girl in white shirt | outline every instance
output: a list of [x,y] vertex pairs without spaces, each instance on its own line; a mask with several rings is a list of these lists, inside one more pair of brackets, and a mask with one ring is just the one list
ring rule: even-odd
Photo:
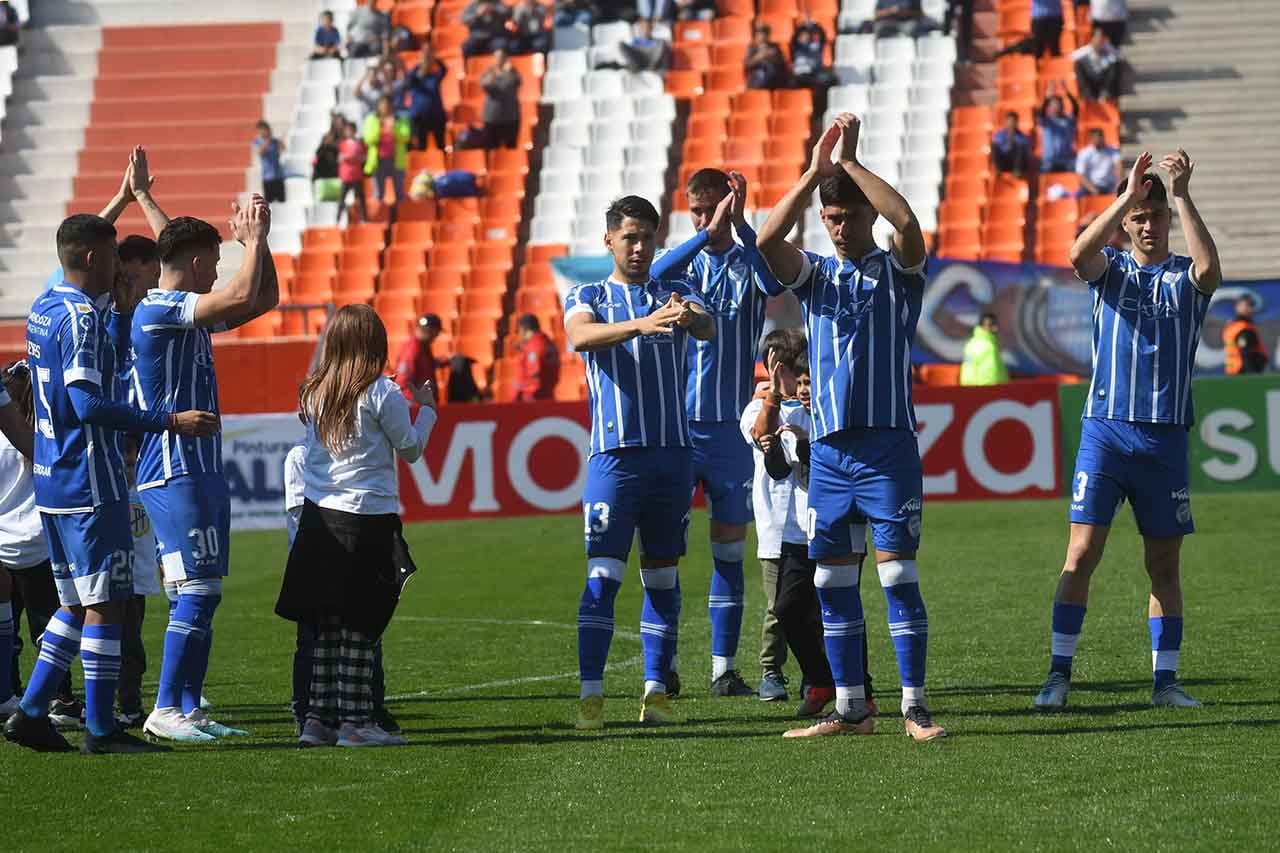
[[377,644],[395,609],[403,581],[414,568],[400,530],[397,457],[411,464],[420,458],[436,418],[434,393],[429,382],[411,391],[421,407],[415,420],[396,383],[382,374],[387,358],[386,328],[368,305],[347,305],[335,314],[326,332],[320,363],[300,390],[300,411],[307,428],[304,463],[304,502],[276,610],[284,618],[313,625],[316,633],[308,710],[299,746],[380,746],[405,744],[405,739],[385,732],[372,723],[372,667]]

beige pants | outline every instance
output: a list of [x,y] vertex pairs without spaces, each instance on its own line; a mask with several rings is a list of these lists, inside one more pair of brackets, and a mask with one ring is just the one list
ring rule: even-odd
[[766,601],[766,609],[762,625],[760,662],[763,672],[782,671],[788,656],[788,649],[782,629],[774,613],[774,609],[781,563],[780,559],[765,559],[760,559],[763,585]]

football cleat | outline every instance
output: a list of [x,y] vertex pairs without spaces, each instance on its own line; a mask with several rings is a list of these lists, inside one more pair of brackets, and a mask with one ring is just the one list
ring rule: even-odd
[[675,669],[668,671],[664,684],[666,685],[668,698],[675,699],[680,695],[682,686],[679,674]]
[[340,747],[349,748],[396,746],[407,745],[408,740],[398,735],[392,735],[371,724],[360,726],[350,723],[343,723],[338,730],[336,745]]
[[729,670],[713,681],[710,688],[711,695],[718,697],[743,697],[756,695],[755,691],[748,686],[736,670]]
[[314,719],[307,719],[303,725],[299,737],[298,746],[302,748],[333,746],[337,744],[338,738],[338,731]]
[[202,710],[207,711],[212,710],[213,706],[210,700],[209,701],[202,693],[200,697],[199,708]]
[[643,698],[639,722],[651,724],[665,724],[678,722],[674,709],[671,705],[669,696],[664,693],[650,693]]
[[169,752],[173,749],[165,745],[149,743],[117,727],[109,734],[100,737],[88,732],[79,750],[84,755],[107,754],[149,754]]
[[11,715],[4,725],[4,735],[5,739],[38,752],[70,752],[75,750],[58,731],[47,717],[30,717],[20,708]]
[[789,697],[787,689],[787,680],[781,672],[771,671],[764,674],[758,690],[759,699],[764,702],[779,701],[786,701]]
[[914,705],[909,707],[904,715],[906,734],[916,741],[923,742],[948,737],[947,731],[933,721],[927,709],[921,705]]
[[212,720],[203,710],[197,708],[186,716],[188,721],[199,730],[216,738],[246,736],[250,734],[245,730],[233,728]]
[[796,718],[806,719],[819,717],[828,704],[835,700],[836,692],[834,687],[816,687],[810,686],[805,688],[803,701],[796,711]]
[[121,709],[116,717],[116,721],[119,726],[124,729],[134,728],[139,726],[145,721],[147,714],[140,709],[133,709],[127,710]]
[[580,699],[577,718],[574,727],[578,730],[598,730],[604,728],[603,708],[605,699],[600,695],[591,695]]
[[825,718],[807,727],[792,729],[784,732],[783,738],[798,738],[849,735],[870,735],[874,733],[874,719],[869,714],[865,714],[859,718],[848,719],[836,711]]
[[1202,703],[1188,695],[1180,683],[1174,682],[1157,691],[1153,691],[1151,702],[1154,707],[1167,707],[1198,708],[1202,707]]
[[184,715],[177,708],[155,708],[143,723],[143,731],[154,738],[185,743],[203,743],[215,741],[215,736],[199,729]]
[[1042,688],[1033,701],[1034,707],[1041,710],[1060,710],[1066,707],[1069,688],[1069,680],[1066,675],[1060,672],[1050,671]]
[[2,723],[20,710],[20,699],[16,694],[4,702],[0,704],[0,723]]

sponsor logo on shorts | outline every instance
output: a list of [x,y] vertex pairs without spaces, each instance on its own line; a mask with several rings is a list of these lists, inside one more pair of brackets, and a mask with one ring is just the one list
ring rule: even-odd
[[923,504],[921,497],[915,497],[906,502],[899,508],[898,513],[904,515],[915,513],[921,513]]
[[1171,492],[1171,499],[1177,501],[1189,501],[1189,489],[1184,487],[1184,488]]
[[33,473],[37,476],[43,476],[48,477],[52,475],[51,466],[37,463],[33,465]]
[[1074,512],[1083,512],[1084,510],[1083,504],[1077,503],[1072,503],[1070,506],[1070,510]]

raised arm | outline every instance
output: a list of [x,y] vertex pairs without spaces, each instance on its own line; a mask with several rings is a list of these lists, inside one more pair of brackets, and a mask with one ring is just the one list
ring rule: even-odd
[[149,167],[144,149],[140,146],[136,146],[131,155],[129,184],[133,197],[139,205],[150,227],[157,238],[171,220],[158,205],[150,194],[150,189],[156,180],[149,175]]
[[864,167],[857,159],[856,150],[861,121],[852,113],[842,113],[835,118],[836,126],[841,127],[840,165],[864,194],[874,209],[892,225],[895,231],[893,242],[894,254],[900,264],[909,269],[917,266],[926,260],[926,248],[922,231],[915,215],[907,201],[888,183]]
[[1165,155],[1159,166],[1170,174],[1171,191],[1179,216],[1186,244],[1193,262],[1194,286],[1203,293],[1212,294],[1222,282],[1220,260],[1216,245],[1189,193],[1189,183],[1195,165],[1185,150],[1179,148],[1175,153]]
[[753,272],[756,287],[768,296],[779,296],[786,290],[776,278],[760,253],[757,246],[758,235],[747,222],[745,216],[745,204],[747,196],[747,180],[743,174],[735,171],[730,173],[729,178],[732,191],[732,224],[743,247],[745,259]]
[[240,269],[226,287],[201,295],[196,303],[194,321],[196,326],[234,325],[246,320],[257,305],[265,265],[272,265],[266,239],[269,231],[270,219],[269,208],[262,196],[255,194],[245,209],[233,202],[234,215],[230,222],[232,234],[245,246],[244,260]]
[[802,175],[799,182],[775,205],[757,237],[756,246],[768,267],[777,280],[785,285],[794,284],[803,267],[804,256],[799,249],[787,242],[786,237],[800,220],[814,191],[822,179],[836,173],[837,165],[830,160],[840,137],[840,128],[833,124],[822,135],[813,150],[809,167]]
[[768,353],[769,389],[761,399],[761,405],[751,429],[752,439],[762,451],[768,453],[771,445],[776,443],[776,434],[781,422],[780,407],[783,397],[782,379],[781,375],[782,365],[771,353]]
[[1151,188],[1151,182],[1144,177],[1153,160],[1149,152],[1141,152],[1130,172],[1125,192],[1117,197],[1110,206],[1094,219],[1075,240],[1069,252],[1069,261],[1079,278],[1087,282],[1094,281],[1106,271],[1107,261],[1102,249],[1119,227],[1127,212],[1135,205],[1146,198]]
[[729,226],[730,210],[733,203],[733,194],[729,193],[720,203],[706,229],[698,232],[679,246],[664,253],[653,261],[650,273],[655,279],[668,280],[684,277],[696,255],[711,242],[724,234]]

